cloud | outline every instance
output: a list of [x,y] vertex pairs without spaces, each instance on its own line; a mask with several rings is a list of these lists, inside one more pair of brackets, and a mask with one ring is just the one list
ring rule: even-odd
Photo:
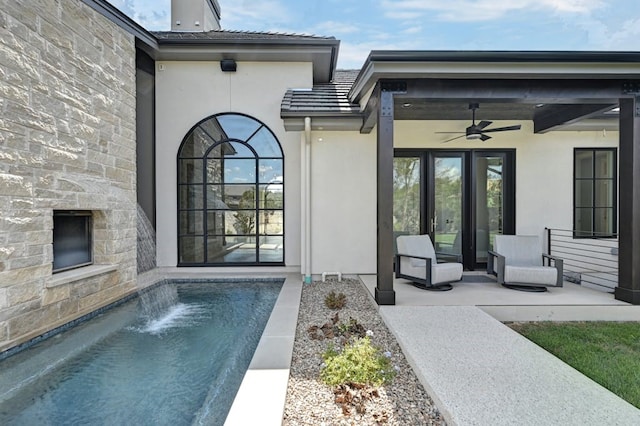
[[411,39],[401,39],[396,41],[388,41],[384,43],[378,40],[371,40],[360,42],[341,41],[338,63],[338,69],[360,69],[364,63],[369,54],[373,50],[418,50],[423,41]]
[[171,0],[110,0],[110,3],[146,29],[154,31],[157,30],[170,30],[170,4]]
[[356,33],[360,30],[358,25],[345,22],[335,21],[326,21],[315,25],[313,31],[315,33],[319,34],[332,35],[336,35],[351,34]]
[[609,22],[606,22],[593,18],[579,22],[578,26],[586,33],[586,38],[587,48],[596,50],[615,51],[621,51],[625,50],[632,51],[637,51],[638,41],[640,38],[640,18],[624,20],[621,24]]
[[411,26],[413,27],[406,28],[406,29],[402,31],[402,33],[407,34],[416,34],[422,32],[423,28],[422,26]]
[[292,26],[290,24],[294,19],[289,9],[280,0],[219,0],[221,11],[221,24],[224,29],[229,29],[259,31],[273,31],[272,28]]
[[386,16],[392,19],[406,19],[410,17],[417,18],[417,14],[424,18],[428,18],[435,13],[436,20],[455,22],[484,21],[499,19],[511,12],[540,11],[546,11],[556,13],[571,13],[588,14],[607,5],[601,0],[511,0],[507,1],[501,0],[451,0],[447,1],[437,0],[382,0],[380,4]]

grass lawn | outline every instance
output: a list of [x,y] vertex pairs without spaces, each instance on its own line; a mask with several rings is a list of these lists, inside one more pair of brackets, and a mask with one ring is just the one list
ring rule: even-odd
[[635,406],[640,408],[640,323],[621,322],[580,322],[564,323],[543,322],[539,323],[514,323],[509,326],[563,361]]

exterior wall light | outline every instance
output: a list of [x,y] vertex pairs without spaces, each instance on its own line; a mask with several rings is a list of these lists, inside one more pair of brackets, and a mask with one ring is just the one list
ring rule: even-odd
[[237,65],[235,60],[231,59],[224,59],[220,61],[220,66],[222,71],[225,72],[236,72],[237,68]]

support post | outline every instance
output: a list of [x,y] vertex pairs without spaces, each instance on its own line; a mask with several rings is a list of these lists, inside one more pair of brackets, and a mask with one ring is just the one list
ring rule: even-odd
[[620,99],[619,161],[619,192],[620,196],[619,209],[619,271],[618,286],[615,290],[615,298],[636,305],[640,305],[640,93],[636,92],[634,97]]
[[393,139],[394,123],[394,93],[406,91],[406,84],[402,82],[390,82],[380,81],[372,96],[379,96],[378,108],[377,133],[377,283],[375,291],[375,299],[378,305],[395,305],[395,292],[393,288],[393,171],[394,145]]

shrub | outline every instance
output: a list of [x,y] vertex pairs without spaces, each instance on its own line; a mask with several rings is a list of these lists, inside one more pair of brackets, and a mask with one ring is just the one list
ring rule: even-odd
[[342,309],[346,304],[346,296],[344,293],[340,293],[336,294],[335,291],[331,291],[325,298],[325,305],[330,309]]
[[341,352],[337,351],[331,344],[323,355],[325,365],[320,374],[321,380],[328,385],[333,386],[349,383],[372,386],[380,386],[391,381],[395,375],[395,371],[391,364],[390,358],[381,353],[379,349],[372,345],[369,336],[352,340],[346,344]]

